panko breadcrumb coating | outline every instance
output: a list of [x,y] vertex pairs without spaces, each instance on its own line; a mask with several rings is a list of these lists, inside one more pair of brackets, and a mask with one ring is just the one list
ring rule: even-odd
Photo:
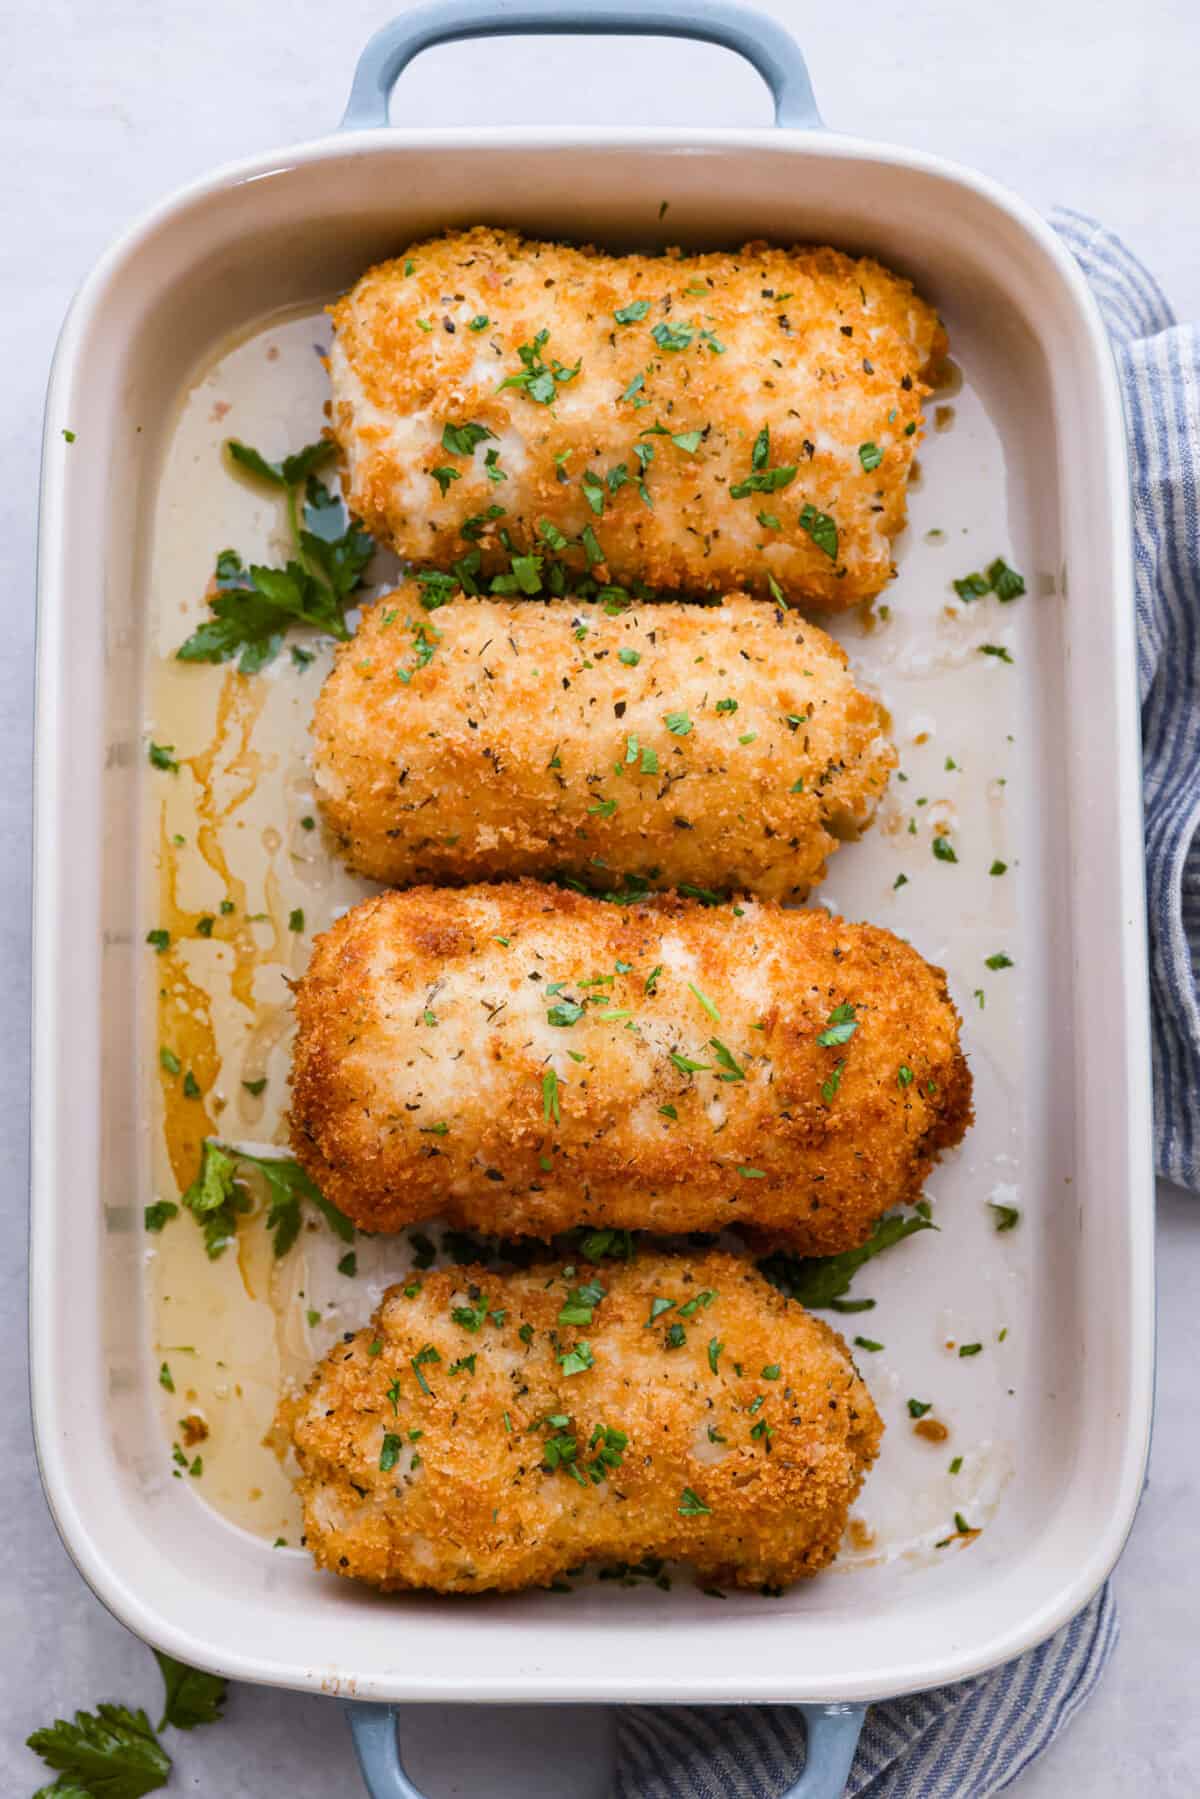
[[459,598],[429,615],[411,582],[368,609],[354,638],[342,646],[317,703],[313,724],[315,789],[327,822],[350,866],[372,879],[395,885],[562,873],[611,889],[624,877],[651,886],[726,887],[780,899],[803,896],[823,877],[827,854],[868,825],[896,759],[879,705],[856,686],[839,645],[794,613],[739,594],[717,606],[641,605],[614,616],[582,602]]
[[735,253],[616,256],[479,227],[423,242],[369,271],[333,309],[332,428],[347,457],[350,506],[406,559],[461,573],[484,589],[499,575],[505,593],[563,592],[561,565],[595,580],[699,594],[739,589],[839,610],[881,592],[892,574],[891,541],[905,524],[907,480],[920,431],[927,375],[947,348],[939,318],[908,283],[877,263],[816,246],[785,250],[754,242]]
[[646,1256],[626,1265],[552,1264],[501,1277],[478,1266],[433,1272],[387,1292],[371,1325],[331,1349],[303,1394],[283,1409],[299,1464],[306,1544],[319,1567],[383,1588],[475,1592],[543,1586],[588,1560],[641,1563],[646,1556],[691,1562],[702,1581],[746,1587],[781,1586],[817,1572],[835,1556],[852,1503],[879,1448],[883,1424],[840,1336],[772,1288],[750,1265],[717,1253],[694,1257]]
[[316,940],[308,970],[297,986],[290,1123],[294,1152],[327,1197],[366,1230],[392,1231],[433,1214],[495,1235],[547,1237],[579,1223],[679,1233],[742,1226],[803,1253],[828,1254],[860,1244],[886,1210],[915,1198],[939,1151],[960,1141],[970,1117],[970,1079],[943,973],[884,929],[749,899],[717,908],[666,895],[625,907],[527,882],[506,885],[391,892],[359,904]]

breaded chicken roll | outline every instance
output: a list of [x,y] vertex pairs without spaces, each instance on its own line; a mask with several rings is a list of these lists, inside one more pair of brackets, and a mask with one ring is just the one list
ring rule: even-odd
[[907,282],[869,259],[855,260],[828,248],[778,249],[756,242],[735,253],[618,257],[479,227],[425,242],[374,268],[333,309],[332,426],[348,462],[350,506],[402,555],[506,592],[562,591],[562,572],[666,591],[779,593],[815,607],[841,609],[880,592],[892,574],[891,541],[905,523],[906,491],[928,374],[947,346],[939,318]]
[[780,1586],[817,1572],[836,1555],[849,1509],[878,1450],[883,1424],[840,1336],[772,1288],[751,1266],[725,1254],[692,1257],[651,1256],[624,1266],[555,1263],[500,1277],[479,1267],[442,1270],[388,1291],[371,1325],[336,1346],[319,1365],[304,1395],[284,1408],[299,1465],[306,1543],[318,1566],[382,1588],[472,1592],[544,1585],[588,1560],[640,1563],[647,1556],[691,1562],[703,1580],[748,1587]]
[[886,930],[752,900],[716,909],[668,895],[625,908],[531,883],[460,889],[417,888],[361,902],[320,937],[296,993],[297,1032],[292,1072],[291,1136],[295,1153],[330,1200],[368,1231],[390,1231],[435,1214],[499,1236],[547,1236],[579,1223],[682,1233],[740,1225],[804,1253],[827,1254],[859,1244],[886,1210],[916,1197],[939,1150],[960,1140],[970,1116],[970,1080],[944,975]]
[[313,725],[315,786],[326,819],[352,868],[378,881],[399,885],[564,872],[608,889],[625,876],[653,886],[725,887],[782,899],[806,894],[823,875],[827,854],[868,824],[896,759],[878,705],[855,685],[839,645],[791,612],[737,594],[718,606],[644,605],[611,617],[600,607],[560,599],[546,604],[460,597],[430,616],[411,583],[373,606],[339,656],[317,702]]

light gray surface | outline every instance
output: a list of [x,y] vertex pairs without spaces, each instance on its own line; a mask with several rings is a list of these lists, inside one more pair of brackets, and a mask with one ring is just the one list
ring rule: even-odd
[[[8,409],[0,451],[0,556],[8,626],[0,645],[0,736],[7,778],[0,786],[0,977],[8,1055],[0,1067],[0,1150],[8,1172],[9,1248],[0,1262],[0,1354],[12,1377],[0,1415],[0,1509],[10,1521],[0,1539],[0,1791],[18,1795],[37,1786],[40,1765],[21,1745],[26,1732],[56,1714],[112,1696],[155,1706],[158,1683],[150,1656],[87,1595],[60,1547],[36,1484],[24,1392],[30,733],[36,471],[45,376],[58,326],[72,291],[114,234],[153,200],[224,159],[329,130],[340,115],[359,46],[399,5],[284,0],[162,0],[48,0],[36,10],[7,3],[0,81],[0,146]],[[1121,232],[1158,274],[1180,316],[1200,317],[1195,201],[1200,8],[1191,0],[1013,0],[1001,11],[981,0],[928,0],[862,12],[779,0],[770,8],[805,44],[824,117],[832,127],[929,148],[988,171],[1047,209],[1058,201],[1098,215]],[[1200,1201],[1164,1188],[1159,1197],[1159,1407],[1149,1489],[1117,1578],[1124,1636],[1098,1697],[1047,1757],[1009,1790],[1024,1799],[1141,1793],[1176,1799],[1200,1792],[1200,1710],[1195,1703],[1200,1576],[1192,1546],[1200,1504],[1200,1439],[1194,1425],[1195,1312],[1200,1285]],[[398,88],[394,116],[415,124],[530,121],[766,124],[766,97],[751,73],[717,50],[655,43],[590,45],[545,41],[443,49],[419,61]],[[511,1799],[563,1793],[595,1799],[605,1792],[609,1719],[598,1713],[489,1715],[426,1708],[411,1717],[412,1771],[437,1799],[459,1794]],[[340,1718],[327,1701],[238,1688],[222,1728],[178,1738],[175,1788],[230,1799],[327,1799],[359,1792]],[[95,593],[81,569],[80,603]]]

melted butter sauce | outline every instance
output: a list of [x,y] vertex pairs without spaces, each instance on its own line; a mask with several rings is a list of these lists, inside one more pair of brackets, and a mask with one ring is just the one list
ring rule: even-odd
[[[911,493],[911,526],[896,550],[901,576],[873,605],[834,624],[867,687],[884,694],[907,782],[893,781],[874,830],[837,858],[816,903],[890,926],[949,969],[978,1083],[979,1121],[965,1149],[930,1182],[941,1234],[867,1269],[854,1287],[878,1303],[866,1319],[832,1319],[850,1340],[858,1325],[888,1348],[858,1357],[889,1427],[880,1464],[864,1490],[838,1569],[894,1562],[923,1567],[970,1545],[934,1550],[956,1508],[986,1526],[1016,1465],[1014,1403],[1033,1340],[1026,1232],[996,1238],[981,1201],[991,1192],[1026,1207],[1015,1069],[1019,1064],[1018,978],[999,984],[980,972],[983,954],[1022,943],[1013,883],[986,879],[988,858],[1015,855],[1013,700],[977,647],[1021,628],[1019,607],[957,606],[948,580],[1010,550],[1002,448],[979,398],[953,367],[951,385],[930,400],[922,455],[931,476]],[[287,984],[304,966],[312,936],[370,889],[343,871],[322,835],[307,762],[310,709],[330,661],[330,646],[299,638],[316,658],[300,668],[288,648],[260,675],[175,660],[174,651],[204,617],[215,552],[230,544],[248,561],[283,562],[289,552],[283,512],[270,493],[229,473],[220,445],[236,435],[275,458],[316,437],[325,416],[327,320],[312,312],[267,322],[222,352],[184,396],[160,480],[152,563],[147,738],[172,746],[179,773],[146,770],[144,832],[154,909],[144,928],[166,930],[143,1057],[152,1097],[153,1198],[175,1199],[196,1175],[206,1134],[257,1147],[284,1142],[291,1019]],[[166,1363],[175,1392],[160,1388],[164,1459],[201,1426],[202,1473],[179,1475],[234,1525],[295,1548],[300,1518],[273,1431],[277,1404],[340,1335],[359,1326],[412,1259],[407,1240],[358,1238],[351,1275],[344,1243],[313,1219],[285,1259],[274,1258],[259,1191],[231,1249],[210,1262],[199,1229],[185,1213],[145,1239],[154,1371]],[[962,819],[970,854],[954,887],[930,854],[932,825]],[[950,1436],[935,1444],[913,1436],[903,1400],[926,1392]],[[943,1347],[952,1336],[987,1340],[987,1353],[964,1364]],[[1027,566],[1031,605],[1049,578]],[[972,991],[987,984],[988,1013],[973,1012]],[[951,463],[971,467],[971,481],[948,481]],[[178,1076],[160,1064],[160,1047],[179,1059]],[[936,428],[933,405],[955,396]]]

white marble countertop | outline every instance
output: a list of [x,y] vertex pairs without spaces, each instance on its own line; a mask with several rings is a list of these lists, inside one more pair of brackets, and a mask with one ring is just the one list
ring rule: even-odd
[[[358,50],[399,0],[257,0],[161,0],[47,0],[38,8],[7,7],[0,87],[0,193],[3,197],[8,420],[0,445],[0,562],[9,623],[0,641],[0,744],[8,774],[0,789],[0,991],[9,1052],[0,1067],[0,1155],[8,1173],[9,1252],[0,1261],[0,1362],[12,1372],[0,1419],[0,1568],[0,1789],[15,1795],[39,1785],[40,1765],[22,1746],[30,1728],[108,1696],[154,1705],[159,1680],[148,1655],[87,1593],[60,1546],[36,1482],[25,1396],[24,1210],[26,1198],[30,716],[36,475],[46,368],[69,296],[113,235],[148,204],[224,159],[327,131],[339,117]],[[794,30],[807,51],[820,106],[830,127],[928,148],[990,172],[1045,209],[1058,202],[1095,214],[1123,234],[1157,274],[1181,317],[1200,317],[1200,263],[1194,235],[1200,7],[1187,0],[1011,0],[1003,10],[979,0],[914,0],[906,7],[871,7],[849,27],[840,9],[777,0],[767,8]],[[1200,1201],[1164,1188],[1159,1197],[1159,1363],[1157,1428],[1148,1491],[1116,1580],[1124,1637],[1096,1698],[1047,1756],[1008,1790],[1029,1799],[1080,1793],[1182,1799],[1200,1792],[1200,1707],[1195,1703],[1200,1566],[1191,1548],[1200,1507],[1200,1439],[1194,1425],[1195,1306],[1200,1287]],[[767,123],[768,104],[754,74],[720,51],[694,46],[591,44],[584,67],[570,40],[449,47],[422,58],[398,87],[394,115],[408,122]],[[424,1707],[410,1718],[411,1769],[433,1798],[534,1799],[564,1792],[560,1752],[570,1749],[570,1791],[580,1799],[606,1793],[608,1718],[601,1712],[479,1714]],[[234,1799],[321,1799],[360,1791],[340,1718],[320,1699],[239,1687],[222,1727],[181,1739],[173,1788]]]

